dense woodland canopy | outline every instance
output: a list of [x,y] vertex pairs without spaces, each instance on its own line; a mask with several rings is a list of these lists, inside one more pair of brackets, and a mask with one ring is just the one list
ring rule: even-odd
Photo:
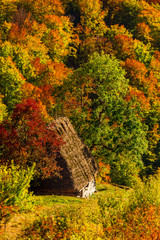
[[66,115],[72,122],[79,135],[88,146],[97,160],[110,165],[111,178],[113,182],[130,186],[140,177],[144,177],[154,173],[160,166],[160,4],[159,0],[93,0],[0,0],[0,137],[1,141],[0,152],[0,158],[1,164],[9,164],[13,161],[23,167],[30,166],[36,161],[37,176],[45,178],[60,173],[55,161],[55,155],[62,142],[48,126],[57,116]]

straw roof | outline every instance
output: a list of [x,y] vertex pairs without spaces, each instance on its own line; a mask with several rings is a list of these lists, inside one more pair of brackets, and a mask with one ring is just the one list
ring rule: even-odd
[[98,166],[86,145],[81,141],[73,127],[68,118],[64,117],[63,117],[56,119],[54,123],[56,129],[58,133],[62,138],[64,142],[60,150],[60,160],[64,160],[66,164],[65,170],[67,168],[69,174],[72,181],[72,186],[74,190],[79,191],[91,181],[94,179],[96,174],[98,170]]
[[35,192],[43,194],[48,194],[52,193],[56,194],[73,195],[78,195],[83,188],[91,181],[93,181],[96,175],[98,170],[98,166],[86,145],[81,141],[73,127],[68,118],[64,117],[60,117],[54,121],[50,127],[57,131],[58,135],[63,139],[64,145],[63,143],[60,150],[57,154],[57,158],[56,159],[58,164],[62,169],[61,174],[62,178],[55,177],[50,179],[46,179],[42,181],[39,188],[37,188]]

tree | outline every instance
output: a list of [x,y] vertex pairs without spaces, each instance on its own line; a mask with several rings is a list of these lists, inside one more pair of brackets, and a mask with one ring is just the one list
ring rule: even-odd
[[13,159],[15,164],[20,165],[24,167],[31,166],[35,163],[36,165],[36,177],[46,178],[50,177],[54,175],[59,175],[59,169],[56,163],[56,155],[62,143],[62,141],[57,135],[55,131],[53,130],[52,125],[48,126],[43,118],[41,110],[38,103],[33,99],[26,99],[21,103],[16,106],[12,115],[12,121],[4,121],[1,125],[0,133],[0,137],[2,141],[1,150],[1,163],[6,164],[10,164]]
[[16,5],[16,1],[14,0],[1,0],[0,3],[0,10],[1,8],[0,15],[0,31],[2,35],[2,38],[6,39],[6,33],[8,30],[8,26],[10,29],[10,24],[9,24],[12,19],[13,15],[16,11],[17,9]]
[[145,41],[147,37],[147,39],[152,45],[155,49],[156,48],[160,49],[159,41],[160,23],[160,11],[159,7],[156,7],[156,5],[150,5],[146,2],[143,2],[143,8],[139,14],[139,22],[142,23],[143,23],[143,25],[141,24],[139,29],[139,23],[137,27],[138,32],[137,33],[137,37],[142,36],[141,31],[143,31],[143,34],[145,38]]
[[140,2],[132,0],[131,1],[127,0],[108,0],[110,1],[103,0],[103,6],[104,10],[108,13],[105,19],[106,23],[109,27],[112,25],[116,24],[123,25],[128,29],[133,31],[138,21],[138,15],[143,8],[143,6]]
[[3,101],[3,103],[7,106],[7,110],[10,112],[12,111],[15,106],[21,99],[21,88],[25,81],[22,75],[18,70],[15,65],[10,56],[5,58],[4,57],[0,57],[0,91],[3,96],[4,96]]
[[6,105],[5,106],[2,102],[2,96],[0,96],[0,124],[3,120],[5,116],[6,117],[7,116]]
[[[126,79],[124,70],[120,67],[119,62],[116,58],[105,55],[94,54],[90,59],[88,63],[85,64],[80,68],[76,70],[72,77],[73,85],[68,88],[71,94],[70,96],[76,96],[76,100],[81,104],[81,108],[73,110],[71,117],[80,135],[92,151],[95,157],[103,156],[103,161],[110,164],[112,173],[113,175],[115,164],[121,161],[121,159],[128,161],[134,162],[137,167],[143,167],[142,154],[147,150],[146,128],[141,121],[142,120],[138,114],[138,109],[135,103],[131,101],[128,102],[124,99],[126,95],[128,87],[128,80]],[[119,174],[121,171],[119,168]]]

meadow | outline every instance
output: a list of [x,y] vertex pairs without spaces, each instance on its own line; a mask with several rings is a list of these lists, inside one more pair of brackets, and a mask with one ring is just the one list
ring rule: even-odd
[[[27,200],[23,199],[23,204],[8,210],[1,220],[0,231],[0,239],[4,240],[29,239],[37,240],[41,239],[50,240],[62,239],[69,240],[85,240],[126,239],[160,239],[160,220],[159,216],[160,212],[159,202],[160,190],[158,193],[157,185],[160,181],[159,179],[152,178],[144,184],[144,183],[133,189],[126,189],[114,186],[110,184],[102,184],[97,186],[97,192],[88,199],[84,199],[76,197],[51,195],[37,196],[30,194]],[[5,211],[1,209],[1,217]]]

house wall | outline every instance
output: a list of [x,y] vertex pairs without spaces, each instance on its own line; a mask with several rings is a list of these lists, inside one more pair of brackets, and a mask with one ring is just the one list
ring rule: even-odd
[[96,190],[96,184],[94,179],[88,183],[80,192],[80,197],[85,198],[87,198],[93,194]]

